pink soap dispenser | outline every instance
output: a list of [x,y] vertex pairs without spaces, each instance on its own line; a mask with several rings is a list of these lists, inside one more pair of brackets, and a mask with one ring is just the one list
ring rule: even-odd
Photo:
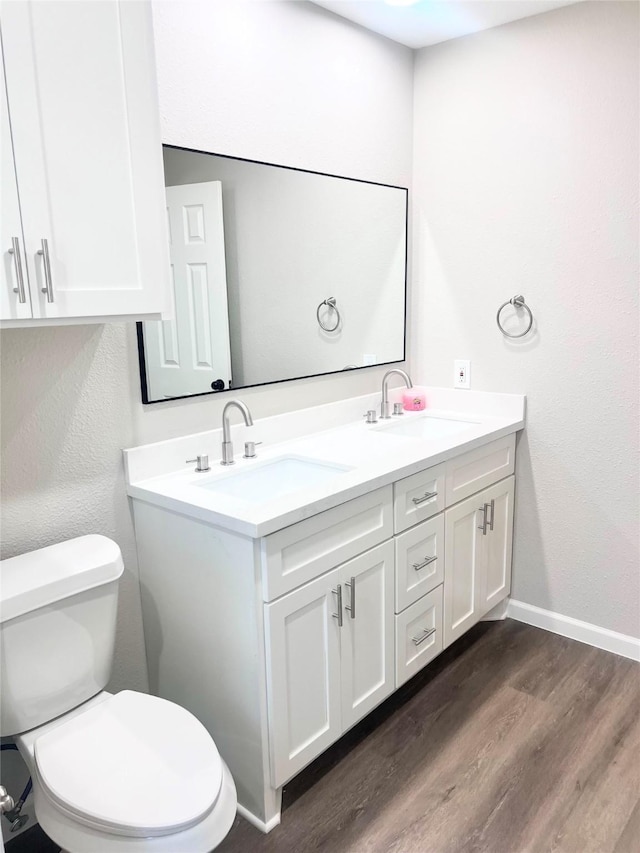
[[412,387],[412,388],[405,390],[403,394],[403,407],[405,411],[420,411],[426,409],[426,394],[423,388],[417,387]]

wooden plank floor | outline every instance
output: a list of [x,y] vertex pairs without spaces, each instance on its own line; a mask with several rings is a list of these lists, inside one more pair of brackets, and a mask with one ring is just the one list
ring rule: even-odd
[[[239,817],[218,853],[537,853],[640,853],[640,665],[514,621],[479,624],[287,786],[282,824],[266,837]],[[55,850],[37,826],[8,844],[7,853],[39,853]]]
[[640,664],[514,621],[479,625],[287,786],[282,824],[266,837],[239,817],[218,851],[225,853],[485,853],[640,853]]

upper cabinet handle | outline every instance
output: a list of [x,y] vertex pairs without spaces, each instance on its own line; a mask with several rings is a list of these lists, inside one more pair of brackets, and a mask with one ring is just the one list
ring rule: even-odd
[[54,302],[53,286],[49,253],[48,244],[48,240],[42,237],[41,242],[42,248],[36,252],[43,257],[43,262],[45,285],[42,289],[42,292],[46,294],[48,303]]
[[487,531],[487,526],[488,522],[487,517],[487,510],[488,504],[485,504],[477,510],[483,513],[483,519],[482,524],[478,527],[482,532],[483,535],[486,535]]
[[17,286],[13,288],[13,291],[18,294],[18,301],[23,304],[26,303],[26,296],[23,273],[19,239],[18,237],[12,237],[12,246],[8,251],[13,257],[15,268]]

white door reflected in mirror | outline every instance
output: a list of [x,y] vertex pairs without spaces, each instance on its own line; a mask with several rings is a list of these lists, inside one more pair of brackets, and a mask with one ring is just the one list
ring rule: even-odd
[[[166,187],[168,236],[170,249],[173,311],[173,319],[144,323],[147,392],[150,400],[164,399],[229,388],[232,383],[222,197],[222,185],[219,180]],[[212,382],[217,382],[219,387],[212,389]]]

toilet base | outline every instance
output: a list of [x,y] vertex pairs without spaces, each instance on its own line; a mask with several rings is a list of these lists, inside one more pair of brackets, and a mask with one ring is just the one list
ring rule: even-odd
[[36,776],[33,776],[35,809],[37,819],[45,833],[68,853],[207,853],[217,847],[228,833],[235,819],[237,799],[235,786],[229,769],[223,761],[223,780],[219,796],[212,811],[205,819],[195,826],[183,831],[164,836],[144,838],[131,838],[98,831],[75,822],[60,813],[43,793]]

